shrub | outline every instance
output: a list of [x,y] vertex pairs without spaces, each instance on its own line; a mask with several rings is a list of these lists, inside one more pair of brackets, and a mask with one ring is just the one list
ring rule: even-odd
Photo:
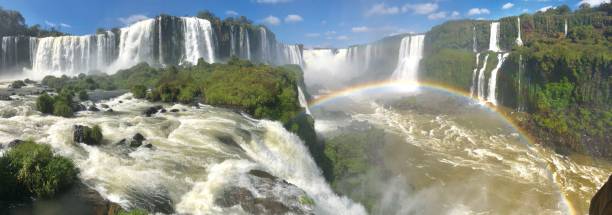
[[54,101],[52,97],[45,93],[44,93],[38,97],[36,102],[36,106],[37,110],[45,114],[52,114],[54,110],[53,103],[54,105]]
[[[72,162],[64,157],[54,156],[51,149],[48,145],[38,144],[31,141],[26,141],[12,149],[7,153],[5,158],[0,159],[0,163],[4,162],[8,164],[8,173],[3,171],[1,180],[5,180],[14,185],[18,189],[22,186],[28,193],[26,194],[39,198],[51,197],[76,182],[77,170]],[[7,189],[0,189],[0,191],[7,191]],[[18,197],[15,195],[11,195],[11,197]],[[0,193],[3,197],[5,193]],[[8,190],[9,194],[12,191]]]
[[143,85],[136,85],[132,87],[130,91],[132,91],[131,92],[135,98],[141,99],[145,98],[147,89],[147,87]]
[[103,138],[102,132],[100,127],[97,125],[96,125],[92,127],[94,128],[88,129],[86,129],[86,138],[88,140],[92,143],[95,144],[100,144]]
[[72,107],[65,102],[60,100],[59,100],[55,102],[53,106],[53,115],[57,116],[66,117],[70,117],[74,115]]
[[13,82],[12,82],[10,86],[11,88],[18,89],[23,87],[26,86],[25,82],[20,80],[18,80]]
[[80,91],[79,92],[78,96],[81,101],[84,101],[89,99],[89,96],[87,92],[88,91],[82,90]]

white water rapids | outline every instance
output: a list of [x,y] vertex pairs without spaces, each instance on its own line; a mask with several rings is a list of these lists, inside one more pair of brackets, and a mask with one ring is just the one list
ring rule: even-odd
[[[141,100],[133,99],[128,94],[105,102],[115,112],[79,112],[75,118],[63,118],[43,115],[33,110],[34,98],[29,96],[23,100],[0,101],[0,142],[4,144],[14,139],[32,139],[38,142],[50,144],[56,152],[73,160],[80,171],[79,177],[103,196],[128,208],[144,208],[153,209],[168,206],[178,213],[199,214],[245,214],[240,207],[221,208],[214,203],[215,198],[225,186],[243,186],[259,196],[255,188],[259,185],[247,177],[247,172],[253,169],[266,171],[304,190],[315,202],[314,206],[299,205],[295,207],[311,207],[315,214],[365,214],[364,208],[348,199],[335,195],[325,181],[307,149],[299,138],[285,130],[280,123],[263,120],[255,120],[223,109],[206,106],[195,108],[179,105],[166,108],[180,109],[178,113],[157,114],[152,117],[145,117],[139,112],[154,104]],[[89,146],[72,142],[73,128],[77,124],[91,126],[98,125],[103,129],[104,141],[103,146]],[[122,139],[130,137],[140,132],[154,148],[139,147],[135,149],[115,144]],[[292,192],[274,186],[270,191],[279,199],[289,198]],[[225,143],[222,139],[231,139],[236,145]]]

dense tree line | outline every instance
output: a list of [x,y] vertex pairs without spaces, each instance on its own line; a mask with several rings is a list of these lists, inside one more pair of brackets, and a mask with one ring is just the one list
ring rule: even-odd
[[25,22],[25,18],[17,11],[10,10],[6,10],[0,7],[0,37],[5,36],[30,36],[35,37],[58,36],[65,34],[54,28],[47,29],[43,29],[40,25],[33,25],[28,27]]

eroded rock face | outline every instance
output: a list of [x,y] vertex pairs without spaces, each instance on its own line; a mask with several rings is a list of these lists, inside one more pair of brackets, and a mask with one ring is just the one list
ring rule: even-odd
[[256,215],[265,214],[277,215],[290,213],[291,214],[313,214],[311,205],[303,204],[301,199],[309,198],[305,192],[296,186],[285,181],[264,171],[258,170],[252,170],[248,172],[248,178],[254,186],[251,189],[237,186],[231,186],[222,190],[215,200],[215,204],[224,207],[232,207],[238,205],[247,213]]
[[611,175],[608,180],[600,189],[595,195],[592,199],[591,202],[589,210],[589,214],[592,215],[608,215],[612,214],[612,175]]

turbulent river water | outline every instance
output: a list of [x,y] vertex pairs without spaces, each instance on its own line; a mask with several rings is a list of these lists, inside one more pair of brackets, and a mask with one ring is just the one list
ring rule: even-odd
[[[577,155],[562,156],[547,148],[535,145],[497,113],[466,98],[430,90],[423,90],[408,95],[374,95],[358,93],[354,96],[325,102],[311,109],[317,118],[316,127],[319,132],[329,138],[352,129],[338,129],[366,123],[385,131],[387,137],[376,144],[383,148],[383,166],[391,171],[390,177],[374,178],[374,185],[383,195],[377,203],[379,207],[375,214],[587,214],[590,199],[612,171],[612,164]],[[349,114],[319,114],[326,111],[331,112],[341,111]]]
[[[32,139],[38,142],[50,144],[56,152],[73,160],[80,170],[79,176],[85,184],[97,190],[102,196],[127,208],[143,208],[153,211],[172,213],[203,214],[245,214],[240,206],[225,208],[220,207],[214,202],[225,187],[236,186],[248,189],[257,197],[264,197],[279,201],[303,211],[309,211],[319,214],[365,214],[363,207],[346,198],[335,195],[325,181],[306,148],[298,137],[286,131],[280,123],[263,120],[257,120],[223,109],[202,105],[198,108],[176,105],[166,108],[181,110],[177,113],[160,113],[147,118],[140,112],[153,104],[142,100],[132,99],[130,93],[110,100],[101,102],[112,108],[114,112],[81,112],[72,118],[45,116],[34,110],[34,97],[22,97],[12,101],[0,101],[0,141],[3,145],[14,139]],[[102,127],[105,143],[101,146],[91,146],[73,143],[73,128],[75,124],[92,126],[96,124]],[[246,173],[253,169],[265,171],[296,186],[286,186],[282,183],[272,185],[263,183]],[[130,137],[139,132],[146,138],[146,142],[152,144],[152,148],[140,147],[135,149],[115,144],[124,138]],[[300,204],[299,195],[304,192],[315,201],[314,205]]]

